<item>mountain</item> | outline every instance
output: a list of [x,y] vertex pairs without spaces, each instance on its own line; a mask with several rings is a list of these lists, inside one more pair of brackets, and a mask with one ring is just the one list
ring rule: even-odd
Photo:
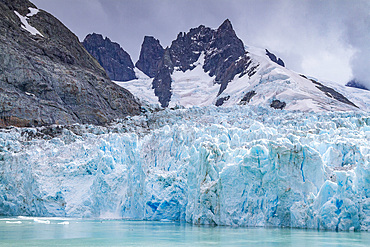
[[0,0],[0,100],[0,126],[35,126],[55,124],[70,124],[77,123],[104,124],[116,118],[122,118],[128,115],[140,113],[140,105],[130,92],[110,81],[105,71],[93,57],[87,52],[73,33],[51,14],[39,9],[27,0]]
[[358,92],[346,91],[338,92],[336,84],[329,86],[315,79],[300,75],[286,68],[283,60],[267,50],[244,45],[242,41],[238,38],[229,20],[225,20],[217,29],[201,26],[191,29],[186,33],[181,32],[168,48],[163,48],[155,37],[145,37],[143,42],[139,60],[136,64],[136,75],[144,75],[132,81],[116,83],[130,90],[135,95],[151,103],[159,104],[163,107],[174,107],[178,105],[186,107],[211,105],[222,106],[229,106],[239,104],[255,105],[280,109],[308,111],[344,111],[362,109],[367,109],[369,96],[360,97]]
[[135,73],[133,69],[134,65],[129,54],[121,48],[119,44],[113,42],[107,37],[104,39],[102,35],[94,33],[86,36],[82,43],[85,48],[99,63],[105,70],[111,80],[126,81],[136,79]]

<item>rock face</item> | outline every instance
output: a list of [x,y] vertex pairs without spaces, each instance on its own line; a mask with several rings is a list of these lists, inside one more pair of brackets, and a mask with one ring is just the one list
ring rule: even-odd
[[141,49],[140,55],[139,59],[135,65],[138,68],[148,76],[152,78],[154,78],[158,72],[158,69],[162,59],[164,55],[164,49],[160,44],[159,40],[158,40],[153,37],[149,36],[145,36],[144,39]]
[[82,44],[91,55],[96,58],[99,63],[106,71],[108,75],[111,80],[122,81],[127,81],[131,80],[136,79],[134,69],[134,65],[129,54],[121,48],[119,44],[113,42],[107,37],[104,39],[102,35],[93,33],[86,36]]
[[[0,126],[35,126],[55,124],[66,124],[81,123],[104,124],[114,119],[124,117],[129,114],[139,114],[140,106],[134,99],[131,93],[111,82],[103,69],[99,64],[83,47],[76,36],[54,17],[45,11],[37,10],[35,6],[27,0],[0,0],[0,41]],[[38,34],[33,34],[35,29]]]
[[358,108],[354,103],[349,100],[343,95],[332,88],[326,86],[321,83],[316,81],[312,79],[310,79],[311,82],[315,84],[318,89],[325,93],[328,97],[333,98],[337,100],[346,104],[351,105],[357,108]]
[[272,61],[284,67],[285,67],[285,65],[282,59],[281,58],[277,58],[276,55],[270,52],[266,49],[265,48],[266,54],[271,60]]
[[247,92],[243,97],[239,103],[239,104],[244,105],[250,102],[250,101],[253,97],[254,96],[256,95],[256,92],[252,90],[252,91]]

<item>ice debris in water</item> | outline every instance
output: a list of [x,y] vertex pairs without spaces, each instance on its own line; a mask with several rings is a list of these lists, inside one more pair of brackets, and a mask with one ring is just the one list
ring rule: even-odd
[[137,219],[183,221],[196,224],[243,226],[273,226],[341,230],[370,230],[370,117],[368,113],[306,113],[279,111],[255,107],[236,106],[229,108],[217,108],[213,107],[167,110],[121,120],[109,127],[98,127],[89,125],[57,126],[35,129],[31,128],[25,129],[16,128],[0,130],[0,215],[98,217],[106,215]]

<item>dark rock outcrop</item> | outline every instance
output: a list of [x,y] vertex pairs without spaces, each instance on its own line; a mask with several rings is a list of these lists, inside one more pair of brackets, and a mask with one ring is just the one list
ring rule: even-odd
[[266,54],[270,59],[272,61],[281,66],[285,67],[285,65],[282,59],[281,58],[277,58],[276,55],[270,52],[266,49],[265,48]]
[[104,124],[116,118],[122,118],[130,114],[140,114],[140,105],[136,102],[131,93],[111,82],[103,69],[99,64],[83,47],[76,36],[54,17],[41,9],[37,14],[28,17],[27,22],[42,34],[33,35],[25,29],[15,11],[24,17],[30,12],[29,8],[37,8],[27,0],[0,0],[0,112],[0,126],[35,126],[55,124],[68,124],[79,123]]
[[129,54],[121,48],[119,44],[113,42],[107,37],[104,39],[102,35],[93,33],[87,35],[82,43],[86,50],[95,58],[96,58],[100,65],[104,68],[111,80],[122,81],[127,81],[132,80],[137,78],[134,71],[134,65]]
[[282,109],[280,110],[284,109],[285,105],[286,107],[286,103],[279,100],[273,100],[271,104],[270,103],[270,107],[274,108],[275,109]]
[[224,97],[218,98],[215,104],[216,106],[220,106],[224,104],[224,102],[225,102],[230,99],[230,96],[226,96]]
[[171,92],[171,86],[172,80],[171,75],[173,71],[173,65],[170,56],[170,50],[166,49],[162,60],[160,64],[159,65],[159,71],[158,71],[156,76],[153,80],[153,87],[155,95],[157,96],[162,107],[167,107],[169,104],[172,93]]
[[316,86],[316,87],[323,92],[324,92],[327,97],[333,98],[341,102],[355,107],[358,108],[355,104],[346,98],[345,96],[331,88],[324,85],[319,82],[315,81],[317,80],[310,79],[311,82],[317,85]]
[[228,83],[233,79],[236,74],[241,73],[240,66],[236,66],[236,61],[241,58],[245,55],[244,45],[242,41],[236,36],[235,32],[232,27],[231,23],[227,18],[222,24],[215,32],[207,50],[204,67],[205,71],[211,76],[216,75],[216,83],[222,84],[219,93],[220,95],[226,88]]
[[354,79],[350,81],[344,86],[357,88],[359,89],[370,90],[370,89],[365,86],[360,82],[359,83],[358,81]]
[[164,55],[164,49],[160,44],[159,40],[158,40],[153,37],[149,36],[145,36],[144,38],[143,45],[142,43],[139,59],[135,65],[138,68],[148,76],[152,78],[153,78],[157,75],[159,68],[159,66]]
[[239,104],[244,105],[248,103],[249,103],[253,96],[255,96],[257,93],[253,90],[248,92],[247,92],[241,100]]

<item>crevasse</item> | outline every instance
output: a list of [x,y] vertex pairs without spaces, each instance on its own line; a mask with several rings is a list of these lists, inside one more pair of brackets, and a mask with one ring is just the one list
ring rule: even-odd
[[340,230],[370,230],[370,146],[370,115],[366,113],[302,113],[243,106],[244,107],[217,108],[213,107],[166,110],[118,121],[109,127],[101,127],[88,125],[60,126],[34,129],[16,128],[0,130],[0,215],[60,216],[83,217],[119,217],[135,219],[184,221],[195,224],[229,225],[236,226],[272,226]]

